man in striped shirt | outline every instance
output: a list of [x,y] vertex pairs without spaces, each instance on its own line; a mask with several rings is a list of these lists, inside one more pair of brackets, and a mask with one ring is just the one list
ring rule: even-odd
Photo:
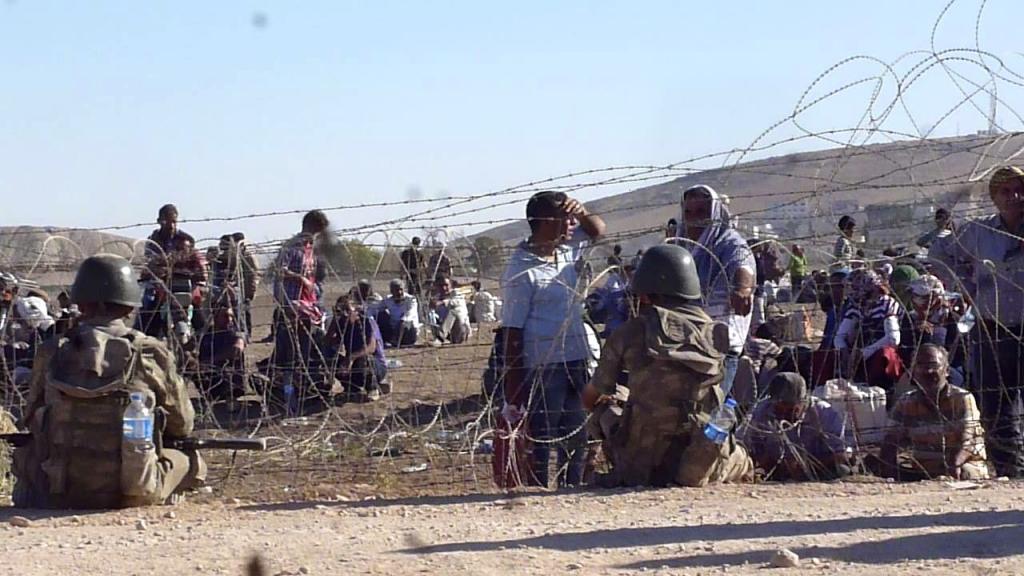
[[[933,344],[924,344],[919,351],[913,373],[916,389],[900,396],[890,414],[890,423],[880,454],[883,475],[903,480],[919,480],[947,476],[959,479],[979,480],[989,477],[983,429],[978,408],[973,396],[967,391],[948,383],[948,354],[944,348]],[[910,450],[901,463],[899,456],[900,450]]]

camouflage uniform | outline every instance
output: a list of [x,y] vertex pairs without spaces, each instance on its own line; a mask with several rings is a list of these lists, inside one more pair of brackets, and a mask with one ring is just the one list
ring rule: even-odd
[[697,305],[682,305],[674,309],[646,306],[639,315],[622,326],[607,340],[592,383],[599,393],[615,395],[617,378],[621,371],[628,372],[629,396],[619,422],[615,425],[614,403],[602,404],[591,417],[590,435],[603,441],[604,452],[613,465],[612,474],[603,483],[631,485],[664,485],[672,483],[688,486],[702,486],[710,482],[740,481],[752,477],[753,467],[745,449],[731,437],[721,446],[706,439],[702,431],[711,413],[724,399],[719,385],[723,377],[723,350],[727,349],[728,336],[724,325],[716,323]]
[[[163,503],[176,491],[200,484],[205,476],[205,466],[198,454],[161,448],[161,436],[184,437],[193,431],[194,413],[183,381],[177,373],[172,353],[163,343],[128,327],[122,319],[85,321],[62,338],[50,340],[38,352],[32,377],[29,404],[22,425],[32,433],[31,445],[15,450],[15,506],[57,508],[113,508]],[[148,405],[155,407],[154,449],[141,452],[122,446],[122,418],[130,392],[142,392]]]

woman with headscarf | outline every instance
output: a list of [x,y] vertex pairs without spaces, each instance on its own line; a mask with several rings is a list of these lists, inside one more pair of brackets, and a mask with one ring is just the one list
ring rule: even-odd
[[949,352],[956,331],[955,322],[943,284],[940,279],[933,275],[923,275],[910,282],[907,288],[909,307],[902,324],[903,338],[901,349],[903,360],[908,366],[912,364],[917,351],[924,344],[932,344],[945,348]]
[[679,242],[693,254],[708,314],[714,319],[725,322],[729,329],[729,352],[726,359],[726,375],[722,385],[723,391],[728,392],[731,388],[736,366],[745,344],[750,327],[756,271],[755,259],[745,239],[732,227],[730,215],[719,194],[710,186],[698,185],[684,191],[681,200],[682,216],[679,227]]
[[835,347],[840,351],[843,368],[849,367],[848,377],[855,377],[861,374],[868,385],[880,387],[890,392],[905,370],[898,351],[901,340],[900,320],[904,310],[890,292],[888,285],[878,273],[871,270],[858,270],[850,276],[851,305],[847,307],[835,338]]

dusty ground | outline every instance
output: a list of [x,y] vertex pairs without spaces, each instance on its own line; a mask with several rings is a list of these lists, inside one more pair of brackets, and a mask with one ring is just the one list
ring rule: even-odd
[[[0,575],[87,574],[115,570],[120,574],[239,574],[247,558],[256,551],[266,559],[269,574],[421,573],[516,574],[718,573],[761,574],[774,550],[788,546],[803,558],[803,567],[781,573],[1024,574],[1024,511],[1017,510],[1023,484],[994,482],[972,490],[956,490],[941,482],[907,485],[864,483],[741,486],[625,492],[534,493],[513,498],[493,492],[487,453],[478,451],[489,424],[480,416],[479,383],[491,336],[485,330],[469,345],[450,348],[419,347],[392,355],[405,364],[393,374],[394,392],[377,403],[313,406],[304,419],[285,419],[276,413],[234,423],[205,420],[202,426],[234,434],[252,433],[271,439],[268,453],[207,453],[211,464],[210,491],[191,495],[184,506],[102,513],[55,514],[6,508],[0,485]],[[25,528],[8,523],[17,514],[33,522]],[[253,347],[264,355],[269,346]]]
[[661,574],[760,574],[775,549],[788,546],[802,557],[801,568],[772,570],[768,573],[885,574],[1017,574],[1024,570],[1024,513],[1019,506],[1022,484],[995,482],[974,490],[954,490],[940,481],[912,486],[884,484],[823,484],[746,486],[620,492],[537,494],[512,499],[492,494],[422,499],[346,501],[329,500],[274,504],[254,504],[224,500],[121,512],[54,516],[28,512],[33,524],[23,529],[8,524],[14,510],[0,511],[0,573],[22,575],[102,573],[115,566],[118,574],[240,574],[246,558],[255,551],[264,556],[271,574],[456,574],[616,574],[646,571]]

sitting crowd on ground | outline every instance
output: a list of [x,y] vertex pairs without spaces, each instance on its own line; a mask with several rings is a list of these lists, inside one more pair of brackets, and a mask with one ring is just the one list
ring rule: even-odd
[[[995,213],[954,228],[952,210],[936,210],[935,230],[916,240],[918,255],[888,249],[871,262],[858,245],[856,218],[847,214],[838,221],[839,235],[825,269],[814,271],[803,245],[793,245],[788,264],[777,239],[745,239],[736,228],[725,197],[706,184],[690,187],[680,196],[679,217],[669,221],[663,242],[644,248],[627,264],[617,244],[598,278],[586,258],[606,232],[602,218],[563,192],[538,192],[525,206],[530,235],[513,250],[502,278],[500,302],[477,281],[461,286],[452,275],[452,262],[442,249],[426,259],[418,238],[402,253],[401,262],[417,267],[390,281],[384,297],[364,278],[328,307],[324,306],[328,218],[317,209],[304,215],[301,231],[285,243],[268,271],[275,305],[270,356],[259,363],[290,413],[310,389],[335,387],[374,401],[390,389],[388,351],[417,346],[457,346],[471,341],[475,323],[499,321],[491,361],[500,375],[486,393],[495,417],[493,470],[500,486],[699,486],[719,482],[834,480],[861,473],[910,481],[944,477],[965,480],[1024,476],[1024,288],[1016,280],[1024,276],[1024,170],[1009,165],[994,170],[988,184]],[[202,258],[192,237],[178,228],[178,208],[165,204],[146,249],[146,264],[137,280],[128,261],[108,254],[85,259],[71,291],[51,307],[44,293],[9,274],[0,274],[0,327],[9,374],[30,382],[28,419],[47,402],[61,403],[71,389],[146,391],[180,404],[185,390],[177,372],[197,365],[198,387],[207,396],[252,394],[246,362],[252,339],[251,305],[261,275],[242,234],[225,235]],[[190,486],[204,471],[191,455],[179,455],[172,485],[147,484],[143,501],[165,500],[179,483]],[[159,383],[132,384],[136,350],[149,355],[137,361],[174,386],[172,399]],[[801,304],[816,302],[826,319],[820,341],[813,335]],[[192,430],[192,407],[174,406],[174,427],[181,435]],[[604,346],[594,351],[591,323],[603,325]],[[67,412],[55,426],[86,426]],[[39,475],[40,470],[21,462],[19,471]],[[33,492],[18,496],[28,502],[43,496]]]

